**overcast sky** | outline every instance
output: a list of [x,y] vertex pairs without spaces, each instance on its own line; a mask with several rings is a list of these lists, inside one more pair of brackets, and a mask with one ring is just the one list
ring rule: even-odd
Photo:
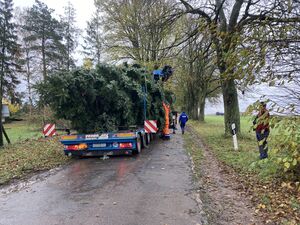
[[[56,15],[63,14],[64,10],[63,11],[63,7],[67,5],[68,1],[70,1],[76,10],[77,19],[76,19],[78,27],[82,29],[86,28],[86,23],[90,18],[95,9],[94,6],[94,0],[40,0],[43,2],[50,8],[54,9]],[[17,7],[29,7],[33,5],[35,1],[33,0],[14,0],[14,6]]]

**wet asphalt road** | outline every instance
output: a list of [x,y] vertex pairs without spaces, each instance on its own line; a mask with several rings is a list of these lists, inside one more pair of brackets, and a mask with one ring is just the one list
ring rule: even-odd
[[70,165],[54,174],[27,186],[18,191],[6,194],[0,194],[0,225],[7,225],[106,225],[192,225],[201,224],[199,209],[194,198],[194,194],[191,171],[188,157],[185,152],[181,135],[177,134],[169,141],[158,140],[136,157],[113,157],[107,160],[93,158],[77,160]]

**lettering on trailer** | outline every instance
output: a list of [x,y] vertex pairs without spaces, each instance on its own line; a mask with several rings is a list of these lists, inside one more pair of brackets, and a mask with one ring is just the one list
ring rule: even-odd
[[146,133],[157,133],[158,130],[157,125],[157,121],[155,120],[145,120],[144,123],[144,128]]
[[110,136],[106,133],[104,133],[100,135],[98,139],[108,139],[109,137]]
[[85,139],[90,140],[97,140],[99,138],[99,134],[87,134],[89,135],[85,135]]
[[51,137],[55,135],[56,135],[55,124],[46,124],[43,129],[43,133],[45,137]]

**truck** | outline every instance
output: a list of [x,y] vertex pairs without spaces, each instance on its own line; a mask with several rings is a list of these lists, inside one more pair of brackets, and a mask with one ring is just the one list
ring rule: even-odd
[[61,137],[61,142],[64,146],[64,151],[65,155],[72,156],[100,156],[123,155],[130,155],[139,154],[143,148],[148,147],[150,143],[154,138],[154,135],[150,133],[146,133],[144,128],[140,128],[131,130],[106,133],[92,134],[65,135]]
[[[144,85],[142,89],[144,93],[143,107],[144,111],[144,127],[134,127],[133,129],[119,130],[116,132],[105,132],[89,134],[71,134],[62,136],[60,141],[64,146],[64,154],[70,156],[100,156],[123,155],[130,155],[139,154],[143,148],[148,147],[150,143],[154,138],[157,130],[157,125],[155,120],[147,120],[146,111],[146,93],[147,89]],[[170,105],[163,101],[164,117],[164,126],[161,130],[162,136],[166,139],[170,139],[169,124]],[[164,83],[172,74],[172,69],[170,66],[166,66],[161,70],[159,79],[161,79]],[[156,73],[153,73],[153,78],[157,83]],[[151,129],[147,128],[147,123],[150,123]]]

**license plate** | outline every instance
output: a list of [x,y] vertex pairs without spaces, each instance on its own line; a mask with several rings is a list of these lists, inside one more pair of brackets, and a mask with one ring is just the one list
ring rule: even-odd
[[101,148],[106,147],[106,143],[101,143],[99,144],[93,144],[93,147],[96,148]]

